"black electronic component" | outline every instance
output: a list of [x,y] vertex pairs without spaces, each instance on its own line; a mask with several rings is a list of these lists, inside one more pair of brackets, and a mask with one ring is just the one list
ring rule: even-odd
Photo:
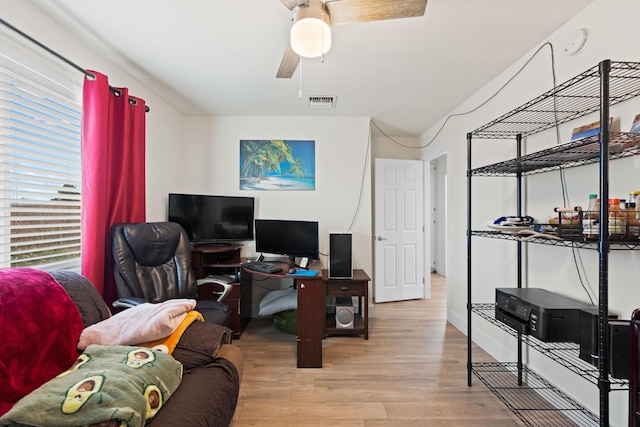
[[580,311],[597,309],[597,307],[557,293],[538,288],[496,288],[496,319],[521,332],[532,336],[545,342],[580,342]]

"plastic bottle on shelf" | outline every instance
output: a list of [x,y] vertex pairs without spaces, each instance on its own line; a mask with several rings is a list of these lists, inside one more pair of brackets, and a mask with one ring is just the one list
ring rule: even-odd
[[636,202],[635,211],[635,218],[638,225],[638,236],[633,238],[636,239],[640,239],[640,203]]
[[[634,202],[637,210],[640,209],[640,192],[639,190],[629,191],[629,202]],[[636,219],[640,220],[640,213],[639,211],[636,215]]]
[[609,238],[612,240],[621,240],[625,238],[626,228],[626,219],[625,212],[619,207],[620,201],[617,197],[609,200],[608,219],[608,228]]
[[586,239],[593,240],[598,240],[600,231],[599,216],[600,204],[596,194],[590,194],[588,206],[585,212],[583,212],[583,235]]
[[640,222],[637,217],[637,207],[635,202],[629,202],[625,211],[627,215],[627,237],[632,240],[638,240],[640,237]]

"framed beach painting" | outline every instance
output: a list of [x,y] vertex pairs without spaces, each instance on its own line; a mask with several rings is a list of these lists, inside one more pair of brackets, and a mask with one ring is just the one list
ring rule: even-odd
[[240,190],[315,190],[315,141],[311,140],[240,140]]

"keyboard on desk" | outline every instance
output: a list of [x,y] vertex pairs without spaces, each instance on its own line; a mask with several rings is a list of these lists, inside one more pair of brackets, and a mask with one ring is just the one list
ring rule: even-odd
[[249,270],[269,274],[273,274],[277,273],[282,272],[282,269],[278,267],[274,264],[269,262],[261,261],[254,261],[243,264],[243,267]]

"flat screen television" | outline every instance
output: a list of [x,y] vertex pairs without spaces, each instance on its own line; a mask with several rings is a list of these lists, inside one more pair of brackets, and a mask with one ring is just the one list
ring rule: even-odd
[[318,222],[312,221],[286,220],[255,219],[255,246],[256,252],[283,255],[288,256],[292,261],[296,257],[305,257],[317,260],[319,259],[319,245]]
[[237,241],[253,240],[254,206],[254,197],[246,197],[210,195],[180,194],[170,193],[168,199],[168,220],[179,224],[185,229],[191,242],[197,245],[212,244],[227,244]]

